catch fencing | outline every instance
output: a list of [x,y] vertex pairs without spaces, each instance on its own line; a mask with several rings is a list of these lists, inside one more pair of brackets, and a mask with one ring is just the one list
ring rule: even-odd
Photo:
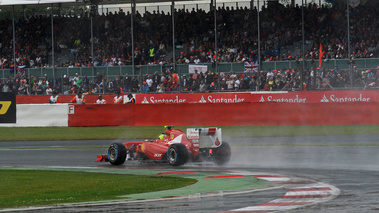
[[[141,65],[133,67],[129,64],[124,66],[115,66],[79,67],[63,67],[53,68],[48,67],[36,68],[26,68],[25,73],[28,77],[35,76],[43,77],[45,74],[49,77],[60,77],[66,75],[73,76],[77,73],[82,76],[86,76],[92,78],[96,77],[96,73],[99,72],[105,77],[112,78],[120,75],[123,76],[127,74],[131,76],[135,76],[147,74],[152,74],[156,71],[160,73],[165,69],[165,66],[159,65]],[[303,61],[289,60],[291,61],[268,61],[262,62],[261,70],[299,69],[303,67]],[[360,70],[374,69],[379,66],[379,58],[366,58],[364,59],[355,59],[353,66]],[[349,70],[349,61],[344,59],[332,59],[330,60],[323,60],[322,67],[326,69],[332,69]],[[234,71],[237,73],[244,73],[244,63],[218,63],[218,73]],[[189,64],[176,64],[176,69],[178,73],[185,74],[189,73]],[[0,69],[0,77],[3,81],[10,76],[13,78],[15,74],[8,69]],[[305,60],[305,69],[312,69],[313,66],[318,67],[318,62],[310,60]],[[214,64],[206,63],[208,64],[197,64],[207,66],[207,71],[216,72]],[[171,65],[167,65],[166,67],[173,66]],[[316,62],[317,66],[314,66]]]

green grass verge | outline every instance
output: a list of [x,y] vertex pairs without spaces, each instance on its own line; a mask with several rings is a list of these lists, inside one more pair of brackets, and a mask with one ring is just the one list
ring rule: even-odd
[[[58,140],[75,140],[106,139],[137,139],[156,138],[165,129],[162,127],[156,127],[22,127],[18,128],[6,127],[0,128],[1,141],[35,141]],[[275,136],[295,136],[318,135],[345,135],[368,134],[378,134],[379,130],[379,125],[347,125],[345,126],[222,126],[223,136],[226,137],[252,137]],[[179,128],[185,130],[188,126],[179,126],[175,128]]]
[[65,203],[120,199],[120,196],[132,194],[172,189],[186,186],[198,182],[194,179],[168,176],[150,176],[134,175],[112,174],[84,172],[66,171],[19,170],[0,169],[0,209],[4,208],[28,206],[45,205]]

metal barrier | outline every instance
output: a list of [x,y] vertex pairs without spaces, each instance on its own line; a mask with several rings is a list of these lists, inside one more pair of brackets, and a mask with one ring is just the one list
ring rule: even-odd
[[[32,76],[44,76],[45,74],[49,77],[57,77],[65,75],[72,76],[76,73],[82,76],[94,77],[98,71],[105,76],[114,77],[120,75],[124,76],[127,73],[136,76],[140,74],[152,74],[157,70],[160,74],[162,70],[162,65],[140,65],[135,67],[134,73],[131,65],[126,65],[124,66],[119,66],[109,67],[104,66],[92,67],[61,67],[53,69],[54,68],[27,68],[25,74]],[[303,61],[264,61],[261,66],[261,70],[300,69],[303,65]],[[366,58],[364,59],[355,59],[352,64],[358,69],[371,69],[379,67],[379,58]],[[349,69],[349,64],[347,59],[331,59],[331,60],[322,60],[322,67],[328,69]],[[218,66],[219,72],[228,72],[232,70],[238,73],[244,73],[244,63],[219,63]],[[189,70],[189,64],[176,64],[177,72],[183,74],[188,74]],[[11,73],[9,69],[0,69],[0,79],[4,80],[9,76],[14,77],[15,73]],[[318,61],[306,60],[305,63],[305,68],[310,69],[317,63],[316,67],[318,67]],[[207,64],[198,64],[201,65],[206,65],[209,71],[215,72],[215,67],[209,63]]]

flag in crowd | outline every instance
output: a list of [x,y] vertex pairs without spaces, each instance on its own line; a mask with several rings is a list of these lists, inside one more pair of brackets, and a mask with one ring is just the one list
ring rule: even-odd
[[322,50],[322,45],[320,44],[319,59],[319,68],[321,68],[322,64],[322,59],[324,52]]
[[252,73],[253,72],[258,72],[258,61],[253,62],[249,61],[245,61],[244,64],[244,72]]

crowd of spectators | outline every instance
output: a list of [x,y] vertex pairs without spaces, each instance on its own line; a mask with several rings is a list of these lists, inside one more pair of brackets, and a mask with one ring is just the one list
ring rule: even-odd
[[180,76],[171,69],[165,69],[160,73],[156,72],[142,76],[129,76],[128,74],[108,77],[99,72],[93,77],[81,76],[77,73],[73,76],[52,77],[42,76],[44,77],[21,75],[16,74],[16,78],[8,77],[5,82],[0,81],[0,92],[13,92],[19,95],[50,95],[54,92],[61,94],[76,94],[80,92],[85,94],[150,93],[185,92],[206,92],[229,91],[272,91],[321,90],[344,89],[354,88],[357,89],[368,89],[377,88],[379,83],[379,65],[376,69],[366,70],[361,70],[354,67],[351,74],[349,70],[331,69],[306,69],[303,73],[302,80],[304,84],[301,84],[301,72],[297,69],[266,70],[258,72],[248,73],[237,73],[233,71],[228,72],[214,73],[210,71],[203,73],[195,70],[195,73],[186,74]]
[[[55,64],[60,67],[89,66],[117,66],[125,64],[131,64],[133,50],[135,64],[149,64],[171,62],[163,56],[170,51],[169,47],[172,43],[172,19],[170,13],[146,11],[142,16],[137,10],[134,20],[134,49],[132,50],[131,31],[131,14],[121,11],[93,16],[94,48],[94,65],[91,56],[91,29],[89,14],[82,14],[74,16],[66,16],[62,15],[54,17],[54,48],[57,53],[63,50],[70,50],[70,60]],[[218,43],[217,62],[241,62],[245,60],[256,60],[258,51],[257,26],[257,9],[220,7],[217,10],[217,21]],[[330,8],[320,7],[315,4],[308,4],[304,9],[305,39],[314,41],[314,46],[305,53],[305,59],[318,59],[319,45],[323,45],[324,58],[333,59],[348,58],[348,42],[346,18],[346,6],[337,2]],[[283,48],[302,40],[302,9],[298,5],[294,7],[273,4],[268,6],[263,6],[260,14],[261,32],[261,48],[262,60],[272,61],[279,60],[292,60],[299,59],[303,54],[294,55],[290,52],[283,52]],[[175,11],[175,44],[184,46],[175,59],[177,63],[211,63],[215,61],[214,28],[214,15],[212,11],[207,12],[201,9],[183,9]],[[48,55],[51,50],[51,18],[47,15],[33,15],[29,17],[22,16],[16,22],[16,60],[17,66],[29,68],[34,67],[47,67],[52,65],[48,60]],[[379,1],[367,1],[365,5],[361,4],[355,8],[350,8],[350,30],[351,54],[353,58],[367,58],[379,56],[379,22],[376,17],[379,12]],[[0,31],[3,36],[0,39],[0,64],[4,69],[13,67],[12,19],[2,19],[0,23]]]
[[[183,47],[174,60],[164,56],[170,51],[172,18],[170,13],[146,11],[142,16],[138,11],[134,18],[134,49],[132,50],[130,14],[122,11],[93,16],[94,48],[94,58],[92,64],[90,17],[86,14],[68,16],[62,15],[54,17],[54,48],[57,54],[70,50],[70,59],[55,65],[59,67],[116,66],[131,64],[133,51],[135,64],[165,64],[175,62],[180,64],[193,63],[214,63],[216,58],[218,62],[240,62],[257,60],[258,47],[257,30],[257,9],[225,7],[217,9],[218,52],[215,56],[214,31],[214,15],[212,11],[207,12],[201,9],[179,10],[175,11],[175,43]],[[145,76],[104,76],[100,73],[93,77],[75,75],[54,78],[29,76],[24,71],[30,68],[51,66],[48,59],[51,49],[51,17],[44,15],[33,15],[29,17],[20,17],[16,22],[16,68],[13,59],[12,19],[0,19],[0,68],[10,70],[12,76],[0,83],[0,90],[4,92],[9,91],[30,95],[51,93],[55,90],[60,93],[75,93],[80,91],[86,93],[147,92],[173,92],[178,91],[199,92],[224,90],[228,91],[255,90],[291,90],[300,88],[309,89],[316,89],[377,86],[378,70],[354,70],[352,76],[345,70],[317,69],[317,75],[314,79],[314,70],[306,70],[302,76],[304,85],[300,85],[300,73],[298,69],[284,70],[264,70],[253,73],[213,73],[209,71],[205,73],[196,73],[180,76],[171,69]],[[321,45],[324,53],[322,59],[348,59],[348,47],[346,23],[346,5],[335,3],[331,8],[319,7],[315,4],[309,4],[304,8],[305,40],[313,40],[313,47],[304,54],[306,59],[318,60]],[[302,60],[302,54],[294,55],[290,52],[283,52],[283,48],[302,40],[302,9],[298,5],[294,7],[279,5],[262,6],[260,15],[261,31],[261,53],[263,61]],[[370,1],[350,9],[350,46],[352,58],[377,58],[379,54],[379,22],[377,18],[379,2]]]

